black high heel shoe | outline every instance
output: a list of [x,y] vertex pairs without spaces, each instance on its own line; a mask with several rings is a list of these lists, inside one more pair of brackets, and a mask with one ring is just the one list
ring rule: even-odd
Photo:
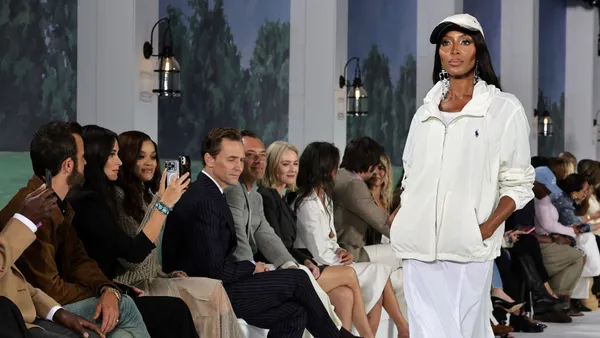
[[500,298],[492,296],[492,300],[494,308],[500,308],[504,310],[509,313],[512,313],[521,309],[524,305],[524,303],[510,302],[504,300]]
[[514,328],[514,332],[538,333],[544,331],[544,327],[537,323],[533,322],[529,320],[525,317],[521,315],[512,315],[510,318],[510,326]]

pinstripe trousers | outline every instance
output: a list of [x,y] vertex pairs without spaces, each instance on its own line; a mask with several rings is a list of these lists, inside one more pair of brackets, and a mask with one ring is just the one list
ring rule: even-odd
[[246,279],[229,284],[224,286],[228,294],[234,310],[238,318],[242,318],[251,325],[269,330],[268,338],[301,338],[305,328],[316,338],[326,338],[339,337],[340,333],[338,329],[331,319],[315,291],[306,273],[299,269],[282,269],[278,270],[257,273]]

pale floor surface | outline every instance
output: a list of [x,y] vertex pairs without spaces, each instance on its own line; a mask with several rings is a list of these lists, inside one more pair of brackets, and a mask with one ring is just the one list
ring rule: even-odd
[[573,322],[569,324],[559,324],[545,323],[549,327],[542,333],[512,333],[515,338],[531,338],[535,337],[540,338],[588,338],[600,338],[600,311],[596,311],[591,313],[587,313],[584,317],[573,318]]

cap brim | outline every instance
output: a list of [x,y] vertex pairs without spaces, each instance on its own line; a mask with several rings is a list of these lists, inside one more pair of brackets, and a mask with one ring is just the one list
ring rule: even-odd
[[430,36],[430,43],[435,44],[439,43],[439,42],[446,32],[452,30],[456,30],[468,32],[477,32],[477,30],[466,27],[464,27],[452,22],[442,22],[435,27]]

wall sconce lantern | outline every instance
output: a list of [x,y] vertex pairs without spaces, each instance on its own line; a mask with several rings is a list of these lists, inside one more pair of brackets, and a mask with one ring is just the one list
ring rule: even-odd
[[[360,65],[360,59],[356,57],[352,57],[345,65],[343,73],[339,78],[339,84],[340,88],[348,87],[346,104],[347,108],[346,110],[348,116],[368,116],[368,99],[367,94],[362,84]],[[352,61],[356,61],[355,74],[354,79],[351,84],[350,81],[346,81],[345,77],[348,65]]]
[[599,142],[600,142],[600,126],[598,126],[598,115],[600,114],[600,110],[599,109],[596,113],[596,115],[593,121],[593,125],[596,129],[596,141]]
[[[151,37],[150,42],[146,41],[143,46],[143,54],[146,60],[153,56],[158,58],[156,69],[154,71],[158,77],[158,87],[151,91],[161,97],[181,97],[180,84],[180,68],[179,64],[173,55],[172,41],[173,42],[170,24],[170,19],[165,17],[155,23],[151,31]],[[153,54],[153,48],[152,43],[154,30],[160,22],[166,22],[168,26],[164,31],[163,40],[163,50],[158,54]],[[169,42],[166,41],[167,33],[169,34]]]
[[534,109],[534,117],[538,117],[538,135],[544,137],[548,137],[553,135],[553,123],[549,113],[546,109],[542,114],[539,114],[537,109]]

